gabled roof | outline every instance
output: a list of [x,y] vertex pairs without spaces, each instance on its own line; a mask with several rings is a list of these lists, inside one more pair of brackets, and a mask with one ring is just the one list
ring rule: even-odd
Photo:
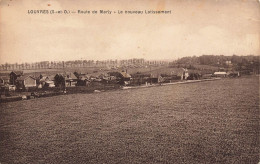
[[68,72],[70,73],[66,73],[66,78],[73,79],[79,79],[73,74],[75,73]]
[[23,75],[23,71],[13,71],[9,74],[13,73],[17,75],[21,75],[19,76]]
[[23,81],[28,78],[30,78],[35,80],[37,79],[31,76],[21,76],[16,79],[19,81]]
[[68,79],[79,79],[73,74],[75,73],[67,72],[65,73],[59,73],[54,76],[58,76],[56,75],[61,76],[65,77],[66,81]]
[[44,76],[40,79],[38,80],[41,82],[51,81],[50,80],[48,76]]
[[121,72],[122,76],[125,78],[131,78],[131,75],[126,73],[127,72]]
[[42,74],[42,79],[41,77],[40,81],[48,81],[49,80],[54,81],[55,75],[45,75],[43,76]]
[[172,70],[171,73],[173,75],[182,76],[183,74],[186,70],[187,69],[181,68],[176,68]]

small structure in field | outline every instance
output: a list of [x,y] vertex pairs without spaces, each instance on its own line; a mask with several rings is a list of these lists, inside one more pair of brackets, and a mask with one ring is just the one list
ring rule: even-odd
[[17,80],[17,88],[22,89],[31,87],[35,87],[37,86],[36,82],[36,78],[35,78],[31,76],[20,76],[22,77],[18,77]]
[[214,75],[216,77],[226,77],[227,75],[227,73],[225,72],[215,72]]
[[65,77],[66,85],[67,86],[76,86],[76,84],[78,80],[78,78],[73,74],[75,73],[73,73],[69,72],[71,73],[66,73]]
[[27,96],[26,95],[22,95],[22,100],[26,100],[27,98]]
[[128,74],[124,72],[108,72],[109,77],[111,77],[111,81],[113,81],[118,84],[123,85],[125,84],[125,81],[130,81],[131,76]]
[[56,74],[54,78],[55,80],[55,86],[57,87],[61,87],[66,85],[66,87],[75,86],[76,86],[77,80],[78,82],[78,78],[72,73],[58,73],[60,74]]
[[230,77],[240,77],[240,73],[237,71],[233,71],[231,72],[227,72],[227,76]]
[[175,68],[170,72],[171,80],[183,80],[185,75],[185,69],[183,68]]
[[55,87],[54,82],[54,77],[56,76],[52,75],[43,75],[41,74],[39,78],[39,83],[38,88],[45,87]]
[[0,86],[5,86],[3,85],[9,84],[10,80],[11,79],[7,76],[1,76],[0,79]]
[[126,85],[130,83],[131,77],[131,75],[124,71],[123,71],[121,72],[120,72],[123,78],[123,80]]
[[15,91],[16,90],[16,86],[15,85],[11,85],[7,84],[3,86],[1,86],[1,91]]
[[131,84],[134,85],[138,85],[145,84],[149,82],[150,82],[150,80],[151,74],[145,73],[147,74],[139,72],[138,72],[136,73],[131,75]]
[[90,76],[89,76],[85,74],[82,73],[78,74],[78,80],[76,85],[79,86],[87,86],[90,82]]
[[23,71],[12,71],[10,74],[10,84],[15,85],[16,83],[17,78],[21,77],[22,75],[23,77]]
[[213,75],[209,73],[208,74],[204,74],[202,75],[202,79],[211,79]]

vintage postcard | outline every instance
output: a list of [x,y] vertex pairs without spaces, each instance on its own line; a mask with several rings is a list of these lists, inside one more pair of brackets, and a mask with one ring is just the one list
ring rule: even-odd
[[260,1],[254,0],[106,0],[0,0],[0,164],[20,163],[180,163],[259,163],[259,111]]

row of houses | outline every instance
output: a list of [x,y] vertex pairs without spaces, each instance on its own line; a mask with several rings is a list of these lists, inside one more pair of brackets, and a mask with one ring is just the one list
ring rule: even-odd
[[123,85],[140,85],[150,83],[163,83],[170,82],[174,80],[197,80],[203,78],[211,78],[212,76],[219,77],[235,76],[239,76],[239,72],[234,72],[230,73],[224,72],[216,72],[213,74],[208,74],[202,75],[196,72],[182,68],[174,72],[174,71],[169,74],[162,74],[142,73],[128,74],[127,71],[117,72],[98,73],[95,75],[90,75],[82,73],[73,72],[66,72],[54,74],[41,74],[37,76],[30,74],[25,74],[21,71],[13,71],[7,76],[0,76],[0,86],[3,87],[8,86],[12,91],[15,88],[19,90],[24,90],[24,89],[33,87],[40,88],[67,87],[84,86],[88,86],[92,83],[111,83]]
[[58,73],[54,75],[41,74],[41,75],[37,77],[30,74],[24,75],[22,71],[12,71],[9,76],[4,76],[0,77],[0,86],[4,86],[8,85],[11,86],[15,86],[19,90],[32,87],[42,88],[47,87],[62,87],[87,86],[91,83],[111,83],[123,85],[139,85],[147,83],[156,83],[165,81],[168,77],[163,75],[158,77],[155,77],[150,74],[139,74],[129,75],[126,71],[118,72],[113,72],[103,73],[95,75],[90,75],[76,72],[72,73],[70,72]]
[[14,87],[14,85],[16,89],[20,90],[33,87],[42,88],[51,87],[49,88],[56,87],[62,87],[67,86],[65,87],[85,86],[89,84],[91,82],[107,82],[121,83],[125,81],[129,81],[131,76],[125,72],[119,72],[103,73],[97,76],[74,72],[75,73],[69,72],[60,73],[54,74],[41,74],[38,77],[34,75],[30,74],[25,74],[24,75],[22,71],[13,71],[8,75],[10,76],[1,76],[0,79],[0,86],[3,87],[7,86]]

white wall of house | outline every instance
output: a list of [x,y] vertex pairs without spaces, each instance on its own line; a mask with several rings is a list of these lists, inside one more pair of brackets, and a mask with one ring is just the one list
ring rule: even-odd
[[30,77],[29,77],[25,79],[24,82],[24,86],[27,87],[36,87],[36,80]]

